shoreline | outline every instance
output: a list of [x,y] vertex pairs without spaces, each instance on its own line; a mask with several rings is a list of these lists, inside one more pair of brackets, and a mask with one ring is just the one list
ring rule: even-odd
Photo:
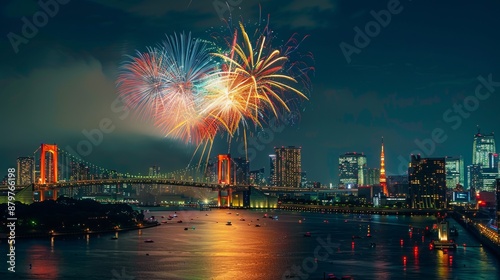
[[[156,227],[162,225],[159,223],[154,224],[149,224],[141,226],[138,226],[120,229],[99,230],[97,231],[81,231],[77,232],[59,233],[53,233],[55,234],[40,232],[36,232],[27,234],[23,234],[15,235],[15,239],[27,239],[46,238],[59,237],[72,236],[93,235],[107,233],[121,232],[130,231],[138,229],[142,229]],[[8,240],[8,233],[0,233],[0,240]]]

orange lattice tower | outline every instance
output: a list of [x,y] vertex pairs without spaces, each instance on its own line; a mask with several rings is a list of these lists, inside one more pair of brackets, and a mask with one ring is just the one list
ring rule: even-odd
[[382,137],[381,156],[380,176],[380,185],[385,196],[388,196],[388,192],[386,178],[385,169],[385,165],[384,146],[383,137]]

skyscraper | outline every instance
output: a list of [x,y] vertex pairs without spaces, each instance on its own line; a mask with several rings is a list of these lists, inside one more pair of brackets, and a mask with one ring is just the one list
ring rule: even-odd
[[462,186],[464,186],[464,164],[462,156],[449,156],[445,158],[446,162],[446,185],[448,189],[454,189],[458,184]]
[[347,188],[353,187],[354,188],[366,185],[367,174],[366,157],[363,153],[350,152],[343,155],[339,156],[339,186]]
[[276,186],[276,156],[275,154],[271,154],[270,156],[269,154],[270,166],[269,184],[271,186]]
[[237,184],[248,185],[249,183],[249,161],[242,157],[237,157],[239,158],[233,158],[233,165],[234,163],[233,170],[234,174],[233,175],[233,184]]
[[478,126],[478,132],[474,135],[473,148],[473,160],[472,164],[480,166],[482,182],[480,183],[481,187],[475,190],[488,191],[495,191],[495,180],[499,173],[498,166],[498,155],[496,152],[495,140],[493,131],[489,134],[481,134]]
[[483,189],[482,167],[482,166],[477,164],[473,164],[468,166],[467,167],[468,188],[471,192],[471,196],[472,194]]
[[17,173],[16,184],[19,185],[23,185],[30,184],[34,182],[34,177],[33,179],[34,173],[34,159],[31,157],[20,157],[18,158],[17,159]]
[[256,170],[250,171],[249,174],[249,183],[252,185],[263,186],[265,183],[265,169],[263,166],[263,168]]
[[301,183],[301,148],[299,147],[290,146],[288,147],[275,148],[276,160],[275,168],[276,182],[276,186],[295,187],[300,187]]
[[387,187],[386,177],[385,170],[385,162],[384,145],[383,138],[382,136],[381,151],[381,156],[380,175],[380,185],[382,189],[382,192],[387,196],[389,195]]
[[489,165],[489,153],[495,154],[496,150],[494,137],[494,133],[492,132],[489,134],[481,134],[478,127],[478,133],[474,135],[473,148],[473,159],[472,164],[478,164],[483,166],[483,168]]
[[409,181],[409,195],[411,208],[420,209],[442,209],[446,207],[446,181],[445,158],[422,158],[418,155],[412,155],[408,171]]
[[158,166],[151,166],[149,169],[149,177],[155,178],[159,176],[160,172],[160,167]]
[[370,186],[375,185],[379,185],[380,183],[380,169],[378,168],[368,168],[367,171],[367,179],[365,183]]

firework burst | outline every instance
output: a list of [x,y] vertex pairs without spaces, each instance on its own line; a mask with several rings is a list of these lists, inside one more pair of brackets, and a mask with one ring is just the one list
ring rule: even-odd
[[272,114],[277,117],[285,112],[293,112],[297,108],[289,106],[299,100],[308,100],[307,96],[296,87],[306,88],[309,82],[307,75],[308,68],[291,58],[300,43],[293,37],[280,49],[271,47],[272,33],[266,25],[260,33],[256,30],[253,34],[256,40],[251,39],[241,22],[238,28],[232,31],[230,38],[226,38],[226,47],[224,51],[205,41],[191,38],[191,34],[183,34],[170,36],[159,46],[147,49],[145,53],[138,53],[122,66],[117,85],[120,94],[128,106],[134,109],[142,116],[152,119],[155,125],[168,137],[197,145],[198,148],[203,147],[202,157],[208,145],[209,153],[216,134],[227,133],[229,142],[242,127],[244,138],[249,127],[260,128]]

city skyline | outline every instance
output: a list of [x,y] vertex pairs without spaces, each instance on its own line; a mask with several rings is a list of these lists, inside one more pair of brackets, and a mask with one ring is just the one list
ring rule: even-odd
[[[472,163],[472,141],[478,124],[483,133],[499,132],[500,124],[488,115],[500,101],[497,94],[500,77],[497,66],[500,60],[497,50],[500,45],[494,29],[500,22],[496,15],[500,10],[499,3],[460,5],[399,1],[387,24],[380,24],[378,34],[369,37],[362,47],[356,43],[357,30],[364,31],[367,24],[386,14],[389,2],[354,4],[344,1],[290,1],[284,6],[268,1],[242,1],[238,8],[233,8],[233,18],[242,18],[246,22],[254,22],[270,14],[269,24],[277,35],[277,40],[285,41],[296,32],[307,37],[301,44],[301,49],[313,53],[315,72],[310,76],[313,87],[308,101],[303,103],[300,116],[287,116],[286,121],[275,126],[272,121],[262,127],[267,132],[253,131],[249,138],[248,153],[251,171],[268,166],[268,156],[276,146],[302,146],[302,168],[310,179],[325,184],[338,182],[338,156],[349,151],[360,151],[366,155],[368,168],[379,168],[380,137],[384,137],[386,175],[398,175],[414,151],[420,151],[423,157],[463,156],[465,167]],[[225,29],[220,17],[229,18],[229,12],[218,10],[212,3],[196,1],[180,1],[176,3],[137,4],[99,1],[61,3],[56,14],[25,43],[17,44],[17,53],[7,36],[0,46],[3,64],[0,69],[0,90],[4,99],[0,108],[10,118],[2,118],[2,127],[13,137],[4,137],[1,142],[2,170],[15,166],[17,157],[31,156],[41,143],[55,143],[64,150],[68,146],[76,152],[79,142],[94,140],[89,153],[80,154],[84,160],[121,171],[146,174],[151,165],[161,166],[162,172],[184,168],[190,163],[195,147],[166,138],[147,121],[141,121],[115,101],[117,97],[115,81],[118,69],[125,56],[160,42],[166,34],[191,30],[193,36],[209,40],[212,33]],[[23,17],[31,21],[35,12],[43,10],[36,2],[26,3],[8,1],[1,4],[2,33],[22,35]],[[233,157],[245,156],[240,135],[233,141],[230,150]],[[229,147],[222,137],[217,139],[211,154],[227,153]],[[346,46],[356,47],[356,51],[346,56]],[[101,130],[102,138],[93,132]]]

